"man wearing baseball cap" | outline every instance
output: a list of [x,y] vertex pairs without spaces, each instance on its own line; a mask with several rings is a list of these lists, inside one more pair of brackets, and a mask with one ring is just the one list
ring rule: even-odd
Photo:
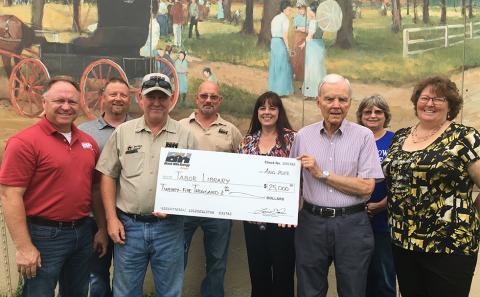
[[183,281],[184,248],[183,217],[154,212],[154,207],[160,150],[164,147],[195,149],[198,143],[190,131],[168,116],[174,104],[172,85],[168,77],[159,73],[152,73],[143,77],[139,104],[145,114],[141,117],[119,125],[106,144],[99,159],[96,169],[102,173],[101,184],[101,191],[106,213],[108,232],[114,243],[114,262],[113,295],[117,297],[130,297],[143,296],[143,285],[145,273],[149,262],[152,269],[157,296],[181,296]]

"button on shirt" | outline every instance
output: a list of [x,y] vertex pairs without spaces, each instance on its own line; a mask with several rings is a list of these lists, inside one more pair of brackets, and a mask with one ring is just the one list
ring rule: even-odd
[[284,32],[288,32],[289,24],[289,20],[287,16],[283,13],[280,13],[273,18],[271,24],[271,31],[272,37],[278,37],[282,38],[284,33]]
[[237,152],[242,136],[239,130],[231,123],[225,120],[217,113],[217,119],[207,128],[202,127],[195,117],[195,111],[189,117],[181,120],[180,122],[190,129],[194,134],[198,142],[198,149],[210,151],[229,152]]
[[167,145],[179,148],[192,149],[197,149],[197,142],[192,132],[176,121],[169,117],[165,125],[157,136],[153,136],[150,128],[146,126],[143,116],[137,119],[124,123],[117,127],[105,146],[96,167],[97,170],[106,175],[118,180],[116,206],[124,212],[136,214],[150,214],[154,210],[154,206],[160,153],[161,149]]
[[[102,151],[105,145],[105,144],[115,129],[116,128],[109,124],[104,120],[103,115],[99,117],[90,121],[82,123],[77,127],[81,130],[92,136],[96,141]],[[128,121],[132,119],[128,114],[125,121]]]
[[[330,139],[323,125],[323,121],[305,127],[298,132],[289,157],[297,157],[303,154],[311,155],[315,157],[318,166],[323,170],[327,170],[337,175],[363,178],[367,179],[371,178],[381,181],[383,177],[375,142],[373,134],[369,129],[344,119],[339,129],[338,129]],[[345,207],[355,205],[366,201],[368,197],[363,198],[353,195],[349,195],[341,192],[312,176],[307,170],[303,170],[303,195],[305,200],[310,203],[318,206],[329,207]]]

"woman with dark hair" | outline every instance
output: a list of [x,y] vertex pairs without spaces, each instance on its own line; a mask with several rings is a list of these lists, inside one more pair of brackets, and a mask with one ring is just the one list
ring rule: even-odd
[[436,76],[422,80],[415,86],[411,99],[418,122],[414,127],[400,129],[395,135],[383,165],[388,191],[388,216],[395,264],[400,291],[403,297],[419,296],[442,297],[468,297],[473,275],[476,266],[480,232],[480,224],[478,211],[479,199],[472,198],[472,190],[474,185],[480,186],[480,133],[473,128],[453,122],[463,104],[463,100],[454,82],[444,77]]
[[181,50],[178,54],[177,58],[175,61],[175,68],[177,72],[178,79],[179,85],[179,90],[180,104],[185,104],[187,91],[188,91],[188,81],[187,77],[188,69],[188,62],[186,59],[186,52]]
[[289,62],[289,48],[288,44],[289,20],[288,18],[291,13],[291,9],[292,9],[290,1],[286,0],[282,0],[280,4],[280,11],[282,12],[274,17],[271,22],[271,32],[272,36],[270,50],[268,86],[269,90],[276,93],[281,96],[287,96],[293,93],[293,75],[291,66]]
[[[252,290],[251,297],[294,297],[294,277],[295,265],[294,228],[283,228],[275,224],[270,224],[250,222],[244,222],[244,229]],[[280,97],[275,92],[266,92],[257,99],[254,109],[248,133],[242,140],[239,147],[239,153],[245,154],[262,155],[281,157],[288,157],[295,134],[289,122]]]

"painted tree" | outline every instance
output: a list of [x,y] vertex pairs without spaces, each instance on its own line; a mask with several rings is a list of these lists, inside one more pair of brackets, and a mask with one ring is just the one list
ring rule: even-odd
[[13,0],[4,0],[3,2],[3,6],[11,6],[13,4]]
[[391,28],[392,32],[397,33],[401,30],[401,13],[400,0],[392,0],[392,26]]
[[337,33],[336,39],[335,46],[339,47],[343,49],[348,49],[353,47],[355,43],[353,32],[353,17],[352,0],[337,0],[337,1],[341,8],[343,15],[341,28]]
[[222,5],[223,3],[224,14],[225,20],[231,21],[230,20],[232,19],[231,10],[231,0],[223,0]]
[[424,24],[428,24],[430,20],[429,19],[429,0],[423,0],[423,12],[422,19]]
[[418,21],[417,5],[417,0],[413,0],[413,8],[414,12],[413,23],[415,23],[415,25]]
[[263,10],[260,31],[258,37],[257,44],[262,45],[269,46],[271,39],[271,22],[274,16],[280,13],[280,0],[264,0]]
[[473,5],[472,0],[469,0],[469,6],[468,8],[469,12],[468,16],[470,19],[473,18]]
[[81,0],[73,0],[73,12],[72,31],[75,32],[79,32],[81,31],[80,20],[80,16]]
[[44,8],[45,0],[34,0],[36,1],[32,1],[31,14],[31,23],[34,29],[41,29],[43,28],[42,24],[43,20],[43,12]]
[[441,10],[440,24],[446,24],[446,0],[440,0]]
[[246,0],[245,16],[245,20],[243,24],[241,32],[247,34],[255,34],[254,29],[253,16],[254,0]]
[[461,15],[464,16],[465,14],[465,4],[466,6],[465,0],[462,0],[461,3]]

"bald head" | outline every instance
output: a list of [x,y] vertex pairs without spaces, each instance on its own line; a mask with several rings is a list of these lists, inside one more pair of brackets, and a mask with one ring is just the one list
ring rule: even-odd
[[217,94],[221,93],[220,92],[220,89],[217,83],[216,83],[213,81],[207,80],[203,82],[199,85],[197,92],[197,95],[202,93],[202,89],[216,89]]

